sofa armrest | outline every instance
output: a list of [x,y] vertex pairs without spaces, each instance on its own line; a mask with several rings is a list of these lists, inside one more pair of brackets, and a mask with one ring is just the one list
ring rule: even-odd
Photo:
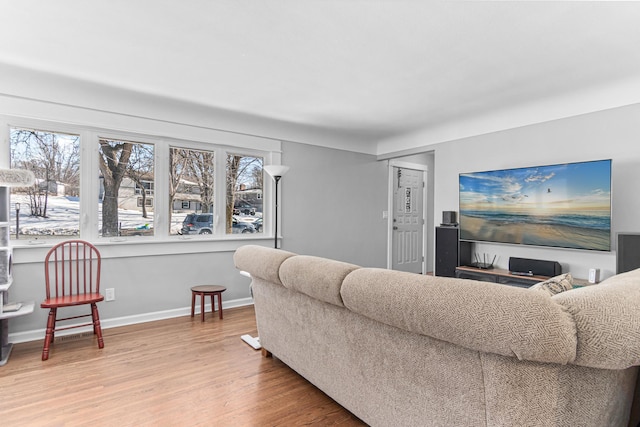
[[479,351],[493,353],[525,360],[566,364],[574,360],[576,348],[576,332],[571,314],[545,294],[515,287],[471,280],[428,276],[378,269],[363,268],[354,271],[345,278],[341,292],[344,305],[352,311],[386,324]]
[[573,316],[577,329],[577,351],[575,363],[584,366],[608,369],[625,369],[631,366],[640,365],[640,268],[633,271],[612,276],[599,284],[584,287],[561,293],[553,297],[554,301],[564,306]]
[[282,263],[287,259],[295,255],[293,253],[277,249],[269,248],[256,245],[248,245],[238,248],[234,254],[234,264],[237,269],[248,272],[253,277],[257,277],[277,284],[282,285],[279,274],[279,270]]

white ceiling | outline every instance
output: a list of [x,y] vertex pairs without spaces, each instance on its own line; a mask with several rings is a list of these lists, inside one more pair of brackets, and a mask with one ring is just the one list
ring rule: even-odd
[[0,0],[3,18],[0,27],[0,62],[126,89],[287,122],[313,126],[379,140],[510,107],[640,78],[640,2],[483,2],[391,0],[135,0],[88,1],[84,0]]

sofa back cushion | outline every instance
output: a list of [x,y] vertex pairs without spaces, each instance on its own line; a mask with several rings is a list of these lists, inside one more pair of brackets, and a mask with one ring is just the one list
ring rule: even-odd
[[354,271],[346,277],[342,287],[342,298],[346,307],[369,318],[412,332],[422,334],[471,349],[542,362],[567,363],[575,359],[576,343],[576,334],[574,322],[570,314],[546,294],[512,286],[461,279],[426,276],[381,269],[362,268]]
[[280,276],[284,286],[325,302],[340,306],[343,306],[342,298],[340,292],[343,280],[349,273],[361,267],[355,265],[333,260],[318,257],[298,255],[287,259],[282,264],[280,270]]

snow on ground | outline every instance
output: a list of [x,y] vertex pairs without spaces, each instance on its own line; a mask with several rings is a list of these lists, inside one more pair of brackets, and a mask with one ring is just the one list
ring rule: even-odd
[[[20,203],[20,234],[26,236],[78,236],[80,214],[79,197],[57,196],[48,196],[47,218],[31,216],[30,201],[28,196],[11,194],[10,216],[11,234],[15,234],[16,218],[15,202]],[[153,229],[154,212],[148,212],[148,218],[143,218],[140,211],[134,210],[119,209],[118,218],[121,225],[121,229],[131,231]],[[183,220],[189,212],[172,213],[170,234],[175,235],[181,230]],[[254,222],[262,215],[258,213],[255,217],[242,215],[234,217],[241,221]],[[98,204],[99,218],[102,218],[102,204]]]
[[[11,233],[15,233],[16,215],[15,202],[20,203],[20,224],[21,235],[30,236],[64,235],[69,236],[77,236],[79,232],[79,221],[80,217],[78,197],[52,196],[48,197],[47,218],[31,216],[30,201],[27,195],[11,195],[10,215]],[[148,218],[143,218],[140,211],[119,209],[118,217],[122,229],[136,229],[153,228],[153,212],[148,212]],[[172,234],[177,234],[187,213],[173,213],[171,226]],[[98,204],[99,218],[101,218],[102,203]]]

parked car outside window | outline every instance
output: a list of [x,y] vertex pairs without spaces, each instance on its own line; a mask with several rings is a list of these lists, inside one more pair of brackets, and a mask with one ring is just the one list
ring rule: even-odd
[[245,203],[240,203],[236,202],[234,206],[234,212],[233,210],[234,215],[238,215],[243,214],[252,216],[256,214],[256,208],[253,206],[249,204]]
[[234,234],[237,233],[255,233],[256,231],[255,227],[250,223],[241,221],[238,221],[234,216],[232,223],[232,231]]
[[213,213],[205,213],[199,214],[193,213],[187,215],[183,221],[182,230],[181,230],[183,235],[196,234],[212,234],[213,230]]
[[[183,235],[202,234],[212,234],[213,230],[213,213],[205,213],[199,214],[193,213],[186,216],[183,222],[181,231]],[[234,216],[232,223],[232,231],[234,234],[249,233],[256,233],[256,228],[251,223],[239,221]]]

